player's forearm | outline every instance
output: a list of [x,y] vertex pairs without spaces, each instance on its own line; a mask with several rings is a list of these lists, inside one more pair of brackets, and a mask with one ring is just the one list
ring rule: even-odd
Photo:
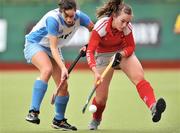
[[121,54],[123,58],[124,57],[128,57],[132,55],[135,49],[135,47],[130,46],[125,48],[124,48],[122,53],[124,54]]
[[96,64],[94,54],[98,46],[100,39],[100,38],[97,32],[96,31],[92,31],[92,35],[91,35],[89,43],[87,48],[86,55],[88,64],[91,69],[93,67],[96,66]]
[[54,59],[60,68],[63,69],[65,66],[63,62],[59,56],[59,53],[58,48],[51,48],[52,55]]
[[135,50],[135,45],[134,38],[132,33],[132,31],[129,35],[125,36],[125,40],[127,45],[128,46],[123,49],[124,55],[126,57],[128,57],[132,55]]
[[89,49],[87,49],[86,56],[88,64],[90,68],[94,67],[96,64],[95,60],[94,55]]
[[55,36],[49,36],[50,43],[50,47],[52,55],[54,59],[60,68],[63,69],[65,66],[63,62],[59,56],[59,53],[57,45],[58,43],[58,38]]
[[95,66],[94,65],[91,69],[94,73],[98,73],[98,72]]

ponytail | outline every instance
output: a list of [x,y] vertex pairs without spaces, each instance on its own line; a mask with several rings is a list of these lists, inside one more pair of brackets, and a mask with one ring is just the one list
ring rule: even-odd
[[119,7],[123,2],[123,0],[109,0],[109,2],[105,3],[103,6],[98,9],[97,10],[97,18],[99,18],[103,16],[111,16],[111,14],[115,12],[116,13],[118,11]]

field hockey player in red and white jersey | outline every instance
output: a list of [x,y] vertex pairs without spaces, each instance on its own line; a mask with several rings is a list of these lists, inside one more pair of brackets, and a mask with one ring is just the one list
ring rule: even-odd
[[96,105],[97,111],[93,115],[92,119],[89,125],[89,130],[96,130],[100,124],[102,120],[102,115],[105,108],[108,97],[109,86],[113,75],[114,69],[111,69],[103,79],[101,76],[101,74],[109,63],[115,53],[119,52],[121,56],[120,64],[116,66],[116,67],[121,69],[135,86],[140,97],[144,102],[152,113],[152,121],[157,122],[161,119],[161,115],[164,111],[166,107],[166,101],[162,98],[156,99],[153,89],[150,83],[146,80],[144,76],[144,72],[141,64],[135,54],[135,44],[133,35],[132,30],[131,22],[133,18],[133,13],[132,8],[128,5],[122,2],[122,0],[110,0],[97,10],[97,16],[99,19],[96,24],[92,32],[87,50],[87,59],[89,67],[91,68],[94,74],[96,83],[100,79],[101,83],[96,90],[96,94],[92,102],[93,105]]

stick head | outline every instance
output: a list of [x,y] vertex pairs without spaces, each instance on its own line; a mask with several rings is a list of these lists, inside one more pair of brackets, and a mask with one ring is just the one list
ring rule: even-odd
[[86,103],[83,108],[82,111],[83,115],[84,114],[88,105],[88,103]]

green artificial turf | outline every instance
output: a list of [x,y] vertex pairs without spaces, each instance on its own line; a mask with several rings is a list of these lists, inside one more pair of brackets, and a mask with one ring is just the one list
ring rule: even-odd
[[[157,98],[162,97],[166,100],[167,104],[167,108],[162,117],[161,121],[158,123],[153,123],[151,120],[151,113],[146,106],[139,97],[135,87],[124,74],[120,71],[116,71],[112,80],[110,87],[109,96],[106,108],[103,115],[103,120],[98,130],[94,132],[101,133],[180,133],[180,70],[165,70],[161,71],[155,70],[145,70],[145,76],[152,85]],[[24,71],[22,72],[19,71],[15,72],[0,72],[0,133],[50,133],[59,132],[50,127],[54,114],[54,108],[50,103],[50,99],[54,88],[55,88],[54,81],[50,80],[48,89],[41,106],[40,115],[41,122],[40,125],[34,125],[25,121],[25,116],[27,115],[31,100],[32,87],[34,80],[38,75],[38,72],[34,71],[29,72]],[[82,114],[82,108],[91,89],[92,89],[94,79],[91,71],[73,71],[70,76],[69,81],[69,86],[70,98],[66,114],[69,123],[77,126],[78,130],[77,132],[86,133],[93,132],[88,130],[87,126],[91,118],[91,114],[87,109],[85,114]]]

